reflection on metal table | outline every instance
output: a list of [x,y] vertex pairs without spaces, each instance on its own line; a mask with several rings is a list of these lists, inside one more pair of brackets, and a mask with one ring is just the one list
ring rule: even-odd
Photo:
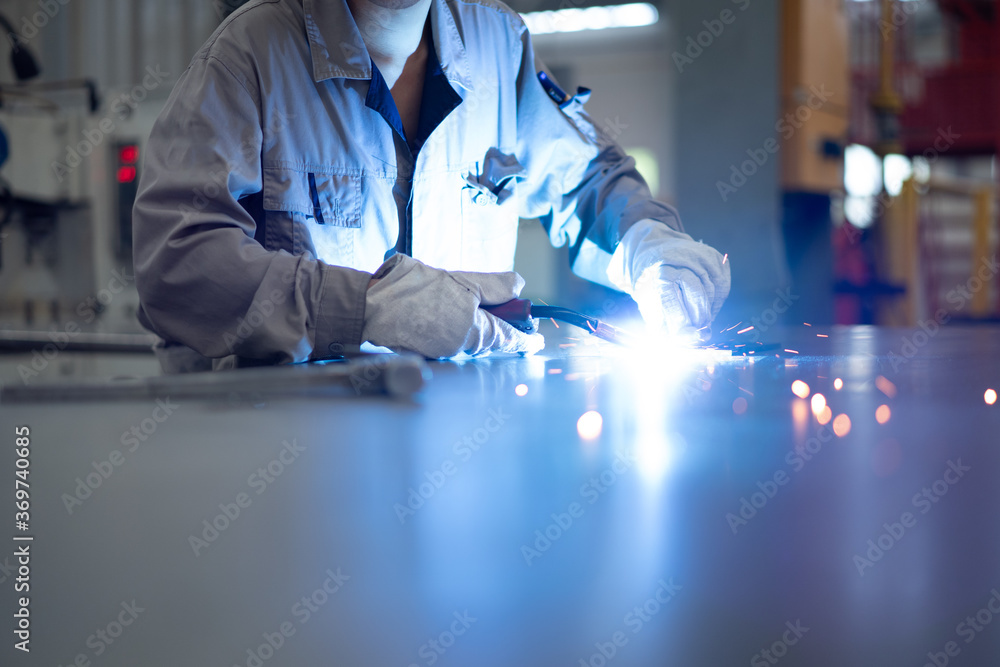
[[[96,665],[479,665],[828,665],[992,665],[1000,653],[999,406],[990,404],[1000,383],[1000,329],[945,327],[931,336],[904,330],[802,327],[772,334],[796,354],[728,358],[640,354],[608,344],[551,340],[543,356],[432,363],[433,378],[413,400],[317,395],[260,398],[139,396],[127,401],[6,403],[0,409],[8,446],[16,424],[31,427],[31,654],[3,664],[71,665],[82,657]],[[14,654],[9,625],[14,609],[10,547],[4,550],[4,655]],[[13,470],[14,447],[6,446],[2,469]]]

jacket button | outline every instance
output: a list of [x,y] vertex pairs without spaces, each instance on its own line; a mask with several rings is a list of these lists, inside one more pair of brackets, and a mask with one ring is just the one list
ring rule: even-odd
[[344,351],[344,345],[339,343],[331,343],[328,347],[329,352],[336,354],[342,354]]
[[489,203],[488,199],[484,193],[478,192],[474,197],[474,202],[481,206],[485,206]]

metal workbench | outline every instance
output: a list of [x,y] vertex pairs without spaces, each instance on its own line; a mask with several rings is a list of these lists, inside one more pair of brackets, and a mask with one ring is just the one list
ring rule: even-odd
[[[983,393],[1000,387],[1000,328],[945,328],[930,334],[903,330],[804,327],[765,334],[782,348],[758,359],[637,353],[553,338],[543,355],[430,364],[433,377],[413,399],[304,393],[175,397],[142,392],[129,399],[0,404],[3,431],[0,575],[3,665],[243,665],[643,666],[664,665],[925,665],[993,665],[1000,654],[1000,405],[988,405]],[[31,656],[13,651],[14,574],[14,425],[31,427]],[[825,426],[812,411],[816,391],[831,409]],[[793,395],[794,380],[809,384],[808,399]]]

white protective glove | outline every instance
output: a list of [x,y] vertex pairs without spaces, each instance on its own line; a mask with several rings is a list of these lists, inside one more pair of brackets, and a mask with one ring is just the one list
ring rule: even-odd
[[524,334],[505,322],[481,309],[480,305],[498,305],[518,297],[524,285],[524,279],[515,272],[494,273],[448,272],[430,267],[406,255],[396,254],[381,265],[372,277],[378,281],[368,288],[363,338],[372,344],[398,351],[412,351],[432,359],[453,357],[462,353],[473,355],[494,352],[534,354],[544,348],[544,338],[539,334]]
[[719,252],[707,245],[695,241],[685,233],[674,230],[660,222],[648,219],[638,222],[628,229],[615,251],[608,268],[608,279],[616,287],[632,296],[648,326],[674,335],[693,336],[704,341],[711,336],[710,324],[719,311],[730,290],[730,266]]

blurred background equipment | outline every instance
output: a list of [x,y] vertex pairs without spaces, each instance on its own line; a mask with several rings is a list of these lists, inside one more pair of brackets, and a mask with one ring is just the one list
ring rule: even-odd
[[[95,353],[71,350],[121,350],[121,335],[131,335],[129,347],[147,352],[143,355],[130,354],[112,366],[112,372],[156,373],[158,366],[148,349],[149,339],[136,320],[137,299],[131,262],[131,211],[139,179],[145,141],[177,77],[220,21],[221,9],[208,2],[72,2],[40,3],[35,0],[0,1],[0,23],[7,38],[1,48],[11,50],[10,67],[0,55],[0,127],[9,157],[0,166],[0,322],[3,348],[12,352],[0,358],[3,376],[17,377],[17,368],[29,368],[31,377],[94,373]],[[37,334],[42,333],[60,354],[40,361],[33,355],[51,352]]]
[[848,35],[844,4],[836,0],[785,0],[781,5],[781,117],[782,151],[779,155],[781,170],[782,232],[792,289],[799,298],[789,308],[787,316],[790,322],[831,323],[833,314],[833,250],[831,239],[834,200],[842,187],[849,102],[851,95],[847,63]]
[[852,97],[844,215],[852,242],[842,243],[838,255],[839,274],[838,321],[912,325],[944,315],[948,320],[995,321],[1000,317],[1000,294],[997,271],[992,262],[997,249],[996,157],[1000,141],[1000,20],[994,0],[913,0],[846,3],[850,16]]

